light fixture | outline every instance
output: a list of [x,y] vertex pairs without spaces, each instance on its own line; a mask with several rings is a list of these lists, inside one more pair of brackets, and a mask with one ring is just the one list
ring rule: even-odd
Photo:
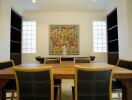
[[93,2],[96,2],[96,0],[93,0]]
[[32,0],[33,3],[36,3],[36,0]]

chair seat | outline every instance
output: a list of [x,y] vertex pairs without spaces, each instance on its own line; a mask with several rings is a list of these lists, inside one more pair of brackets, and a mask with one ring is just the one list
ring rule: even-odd
[[123,87],[122,83],[120,81],[116,80],[117,81],[112,81],[112,90],[120,89],[120,91]]
[[5,90],[16,90],[16,84],[15,80],[11,79],[13,80],[9,80],[5,86]]

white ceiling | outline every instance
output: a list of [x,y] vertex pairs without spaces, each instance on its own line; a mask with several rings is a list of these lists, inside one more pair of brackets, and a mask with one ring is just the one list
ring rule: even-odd
[[37,1],[36,3],[32,3],[32,0],[14,0],[20,4],[24,11],[101,11],[106,9],[106,7],[114,0],[96,0],[96,2],[93,2],[93,0],[35,0]]

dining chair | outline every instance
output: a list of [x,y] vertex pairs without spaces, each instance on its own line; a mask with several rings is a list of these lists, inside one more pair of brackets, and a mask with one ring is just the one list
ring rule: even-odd
[[91,62],[90,58],[80,57],[76,57],[78,58],[74,58],[74,64],[81,63],[90,63]]
[[117,66],[131,70],[132,70],[132,61],[131,60],[119,59],[116,65]]
[[[61,64],[61,58],[45,58],[45,62],[44,60],[45,64]],[[59,91],[60,99],[61,100],[61,89],[62,85],[61,87],[62,80],[60,79],[54,79],[54,85],[58,87],[59,87]]]
[[95,56],[90,56],[90,60],[93,61],[95,60]]
[[[11,100],[16,99],[16,85],[15,80],[12,79],[12,80],[7,81],[4,85],[4,87],[2,91],[3,91],[3,94],[1,95],[5,95],[3,97],[3,100]],[[0,70],[7,68],[9,68],[15,66],[14,61],[13,60],[10,60],[6,61],[0,62]]]
[[[122,83],[118,80],[115,80],[115,78],[112,82],[112,92],[114,93],[118,93],[118,97],[115,99],[122,100],[122,96],[121,93],[122,95],[122,90],[124,87]],[[129,60],[119,59],[116,65],[116,66],[128,69],[132,70],[132,61]]]
[[37,56],[35,57],[36,61],[37,61],[41,64],[45,63],[44,62],[44,58],[40,56]]
[[44,63],[47,64],[61,64],[61,58],[45,58],[45,59]]
[[57,92],[58,88],[56,87],[54,87],[53,78],[52,67],[50,66],[47,67],[31,68],[16,67],[12,68],[14,69],[16,82],[17,88],[17,100],[56,100],[57,96]]
[[112,78],[112,68],[104,67],[93,67],[95,68],[91,67],[87,67],[77,66],[75,68],[75,80],[74,85],[75,83],[75,87],[76,88],[72,87],[73,96],[73,100],[75,99],[76,100],[112,100],[111,92]]

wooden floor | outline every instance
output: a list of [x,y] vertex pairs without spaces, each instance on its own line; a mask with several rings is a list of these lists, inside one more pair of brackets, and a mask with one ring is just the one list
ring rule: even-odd
[[64,80],[63,78],[62,83],[62,100],[72,100],[72,88],[71,88],[74,84],[74,80],[70,79],[72,80],[69,79],[67,81],[66,79]]

